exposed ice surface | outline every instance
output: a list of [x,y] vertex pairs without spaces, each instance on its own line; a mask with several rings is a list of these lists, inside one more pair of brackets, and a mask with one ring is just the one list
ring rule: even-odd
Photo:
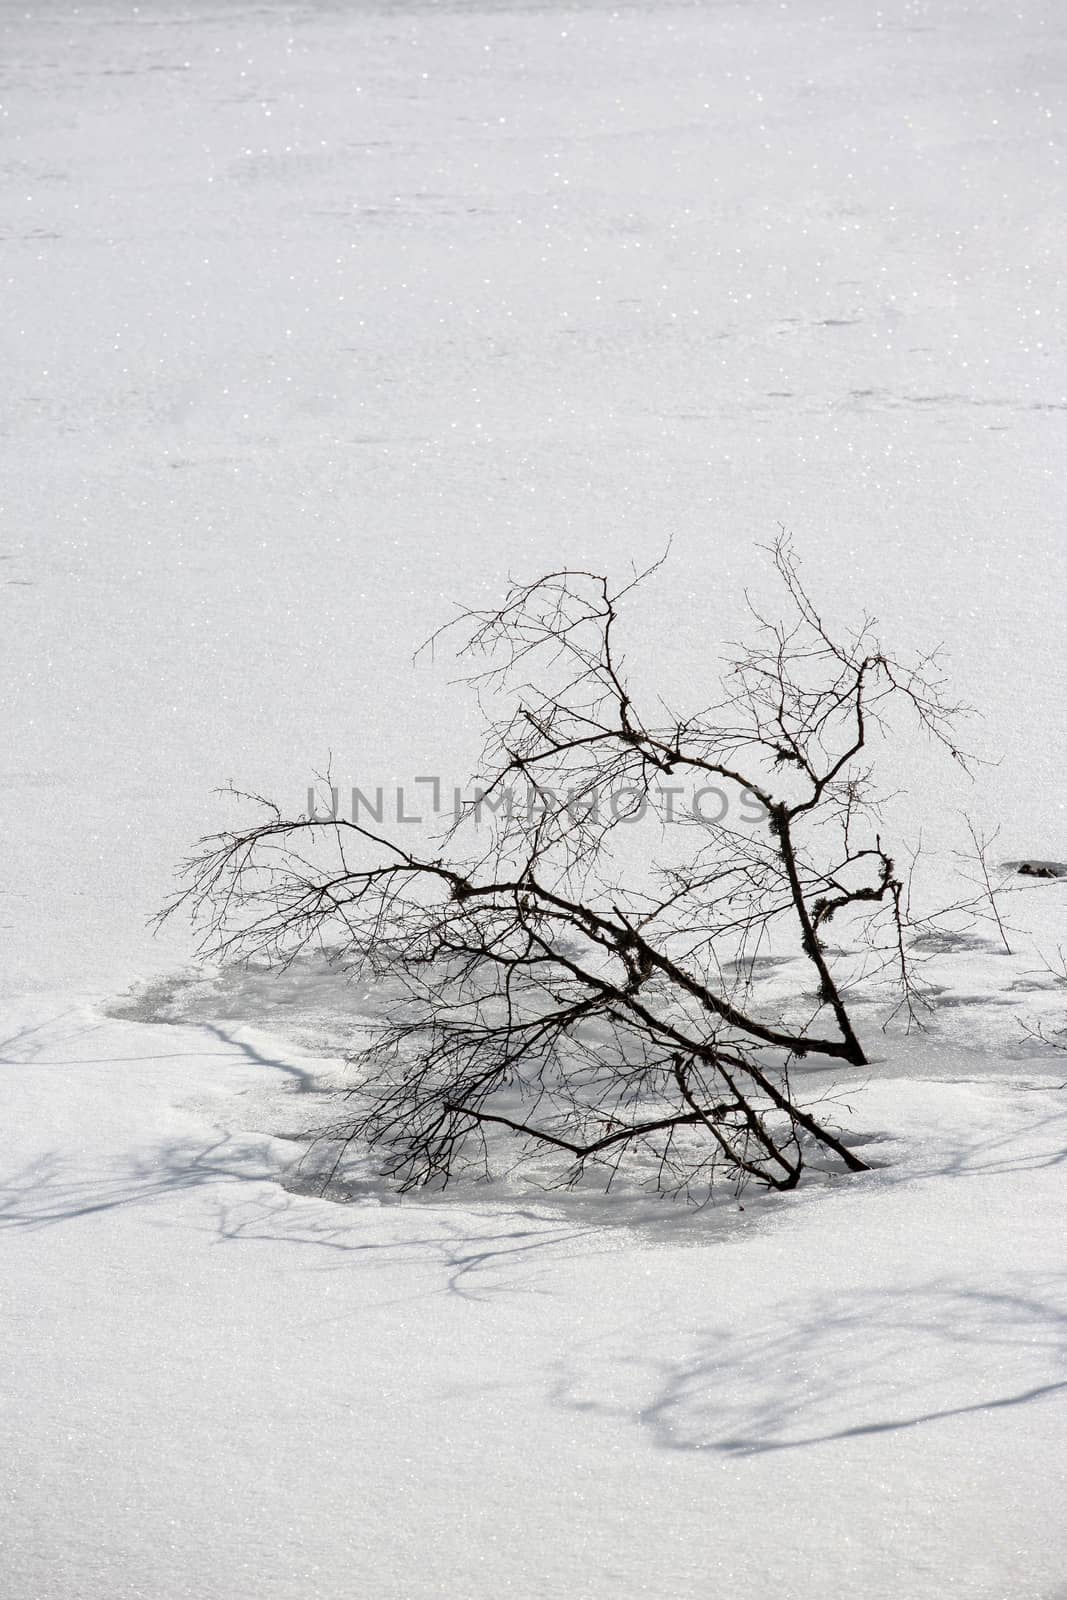
[[[906,833],[949,848],[965,806],[1011,861],[1067,860],[1063,796],[1066,395],[1062,274],[1067,14],[1055,0],[696,0],[688,5],[0,3],[0,304],[0,626],[4,738],[0,746],[4,1268],[0,1587],[13,1600],[336,1599],[599,1600],[724,1594],[1065,1600],[1064,1100],[1050,1058],[1018,1051],[1019,1017],[1056,1021],[1059,996],[1042,964],[1066,938],[1060,881],[1016,879],[1018,954],[950,944],[931,952],[938,1026],[925,1042],[890,1040],[853,1109],[887,1163],[867,1178],[715,1217],[525,1199],[337,1206],[293,1190],[295,1104],[335,1093],[337,1060],[308,1052],[345,1018],[328,984],[204,998],[185,933],[146,934],[179,855],[233,812],[212,790],[231,779],[296,809],[327,760],[342,784],[464,783],[478,743],[471,701],[414,648],[460,602],[499,595],[507,576],[570,563],[623,572],[673,547],[633,625],[632,665],[651,691],[703,701],[720,644],[744,631],[743,588],[773,605],[770,566],[754,547],[789,526],[812,588],[836,619],[871,610],[903,648],[946,642],[953,684],[985,714],[975,740],[999,762],[969,785],[913,743],[885,775]],[[185,1017],[148,1021],[177,974],[189,977]]]

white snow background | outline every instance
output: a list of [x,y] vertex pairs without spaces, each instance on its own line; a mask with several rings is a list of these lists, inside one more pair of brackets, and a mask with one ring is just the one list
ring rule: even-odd
[[1067,12],[1047,0],[698,0],[686,5],[4,3],[0,4],[0,697],[0,1039],[0,1591],[6,1600],[614,1600],[716,1597],[1062,1600],[1067,1594],[1067,1095],[1064,1064],[1024,1046],[1019,1022],[1067,1023],[1067,996],[1042,970],[1067,935],[1067,883],[1015,887],[1011,957],[989,939],[950,943],[927,969],[940,991],[926,1036],[886,1034],[869,1006],[870,1070],[840,1084],[842,1115],[880,1163],[869,1176],[692,1214],[675,1205],[522,1192],[397,1203],[379,1191],[336,1203],[299,1191],[296,1139],[337,1087],[351,1003],[310,969],[281,981],[196,978],[186,930],[146,931],[190,843],[234,816],[213,790],[231,779],[297,809],[328,758],[343,784],[465,780],[477,747],[473,707],[444,666],[410,658],[452,603],[499,596],[508,578],[571,562],[623,574],[674,544],[633,623],[633,662],[654,692],[711,684],[720,643],[743,632],[743,589],[770,605],[774,586],[760,545],[790,527],[812,591],[843,621],[869,608],[901,649],[945,641],[955,686],[984,713],[975,738],[998,761],[969,784],[913,742],[886,777],[905,836],[950,850],[965,806],[1006,857],[1067,857],[1064,800],[1064,131]]

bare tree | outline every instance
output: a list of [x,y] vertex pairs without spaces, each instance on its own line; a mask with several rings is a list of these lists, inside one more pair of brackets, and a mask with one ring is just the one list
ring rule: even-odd
[[[416,854],[354,818],[269,814],[249,828],[210,837],[183,866],[184,884],[164,913],[190,908],[211,956],[286,962],[311,945],[332,950],[347,968],[376,978],[390,998],[368,1044],[354,1054],[353,1113],[331,1132],[342,1152],[351,1141],[370,1142],[400,1186],[445,1182],[461,1170],[490,1175],[504,1159],[562,1152],[567,1180],[596,1171],[609,1180],[620,1164],[663,1189],[700,1194],[718,1173],[784,1190],[796,1185],[810,1154],[855,1173],[866,1166],[795,1083],[804,1057],[860,1066],[866,1060],[827,932],[831,924],[855,934],[909,986],[902,887],[882,840],[867,758],[898,707],[964,765],[936,653],[905,663],[881,649],[870,618],[843,636],[830,631],[802,584],[792,548],[784,535],[771,551],[784,592],[784,621],[753,614],[753,641],[732,651],[717,704],[686,714],[638,705],[618,642],[620,611],[636,603],[645,572],[617,590],[596,573],[566,569],[512,587],[499,609],[466,611],[454,623],[488,726],[479,784],[435,854]],[[760,1005],[754,975],[761,952],[786,946],[805,957],[812,990],[789,1004]]]
[[991,864],[991,851],[1000,833],[999,827],[990,834],[979,830],[971,817],[965,815],[963,819],[971,840],[971,849],[969,853],[958,852],[959,857],[973,868],[970,880],[978,892],[969,900],[960,903],[960,907],[980,912],[983,920],[991,921],[995,926],[1005,954],[1013,955],[1001,907],[1001,899],[1005,892],[1003,868],[1000,882],[994,882],[995,869]]

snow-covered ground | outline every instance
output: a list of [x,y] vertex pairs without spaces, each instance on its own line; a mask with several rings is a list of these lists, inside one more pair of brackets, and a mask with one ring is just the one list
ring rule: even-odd
[[869,1086],[849,1099],[881,1165],[866,1178],[692,1216],[675,1206],[526,1196],[490,1201],[331,1204],[279,1184],[299,1148],[279,1135],[315,1121],[323,1062],[236,1021],[194,1027],[109,1020],[85,1003],[37,1000],[5,1008],[4,1593],[22,1597],[278,1597],[608,1597],[721,1594],[1036,1597],[1065,1594],[1067,1295],[1062,1253],[1067,1105],[1045,1066],[974,1046],[913,1044],[878,1053]]
[[742,589],[773,593],[757,544],[791,527],[811,585],[837,617],[871,609],[902,647],[946,641],[958,690],[985,713],[975,739],[999,761],[968,787],[917,747],[888,776],[906,832],[948,848],[965,806],[1008,858],[1067,858],[1061,764],[1066,700],[1062,216],[1067,17],[1053,0],[705,0],[678,6],[0,3],[1,339],[0,490],[2,1090],[0,1592],[14,1600],[677,1597],[723,1594],[1058,1600],[1067,1595],[1066,1071],[1022,1041],[1020,1021],[1067,1022],[1067,996],[1034,975],[1067,937],[1067,883],[1038,881],[1009,896],[1014,950],[951,941],[927,969],[939,992],[927,1037],[883,1036],[869,1007],[870,1074],[841,1082],[842,1115],[879,1163],[869,1176],[690,1216],[675,1206],[526,1194],[337,1205],[300,1192],[298,1134],[332,1103],[346,1003],[310,980],[283,987],[191,984],[188,934],[145,930],[190,842],[231,815],[211,790],[231,779],[297,808],[328,758],[344,783],[464,782],[476,744],[470,701],[414,649],[458,600],[565,561],[625,571],[675,541],[634,640],[651,688],[692,691],[742,624]]

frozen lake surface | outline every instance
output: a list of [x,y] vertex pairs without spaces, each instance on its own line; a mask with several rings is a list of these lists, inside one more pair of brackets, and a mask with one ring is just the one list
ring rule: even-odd
[[876,1600],[1065,1600],[1063,1102],[1051,1064],[1017,1050],[1035,965],[1067,937],[1057,882],[1023,886],[1019,953],[945,951],[930,1045],[885,1040],[853,1113],[886,1160],[861,1182],[698,1222],[516,1198],[491,1202],[331,1205],[293,1187],[294,1129],[333,1081],[297,1025],[335,1002],[306,986],[160,1021],[117,996],[190,962],[187,933],[146,934],[180,855],[233,812],[213,791],[230,780],[296,809],[328,759],[342,783],[465,782],[478,734],[469,697],[413,651],[458,601],[498,598],[508,578],[571,563],[622,574],[673,546],[633,627],[633,664],[650,690],[706,703],[720,644],[744,631],[743,589],[773,605],[765,543],[791,528],[809,584],[836,620],[872,611],[901,649],[946,643],[953,684],[986,715],[974,738],[999,763],[968,785],[914,746],[885,777],[912,838],[958,846],[958,807],[999,834],[1003,858],[1067,860],[1064,798],[1067,386],[1062,272],[1067,14],[1059,0],[711,0],[643,5],[0,3],[0,480],[2,1160],[4,1439],[0,1587],[10,1600],[440,1600],[691,1600],[724,1593],[811,1600],[830,1592]]
[[7,827],[20,847],[0,912],[14,952],[4,980],[18,988],[83,976],[110,983],[179,949],[146,953],[142,922],[164,895],[173,858],[227,815],[209,791],[230,779],[297,803],[330,754],[346,782],[468,770],[469,706],[438,671],[411,671],[410,653],[458,600],[499,594],[505,577],[570,562],[623,572],[675,541],[640,643],[656,687],[704,688],[718,643],[740,628],[742,585],[767,592],[756,545],[791,527],[813,589],[849,617],[866,604],[901,645],[947,642],[960,692],[987,713],[983,741],[1004,762],[976,791],[934,791],[914,773],[927,831],[958,803],[1003,829],[1005,855],[1062,854],[1064,504],[1063,129],[1066,19],[1055,3],[836,3],[655,6],[3,6],[3,562],[8,727],[0,762]]

